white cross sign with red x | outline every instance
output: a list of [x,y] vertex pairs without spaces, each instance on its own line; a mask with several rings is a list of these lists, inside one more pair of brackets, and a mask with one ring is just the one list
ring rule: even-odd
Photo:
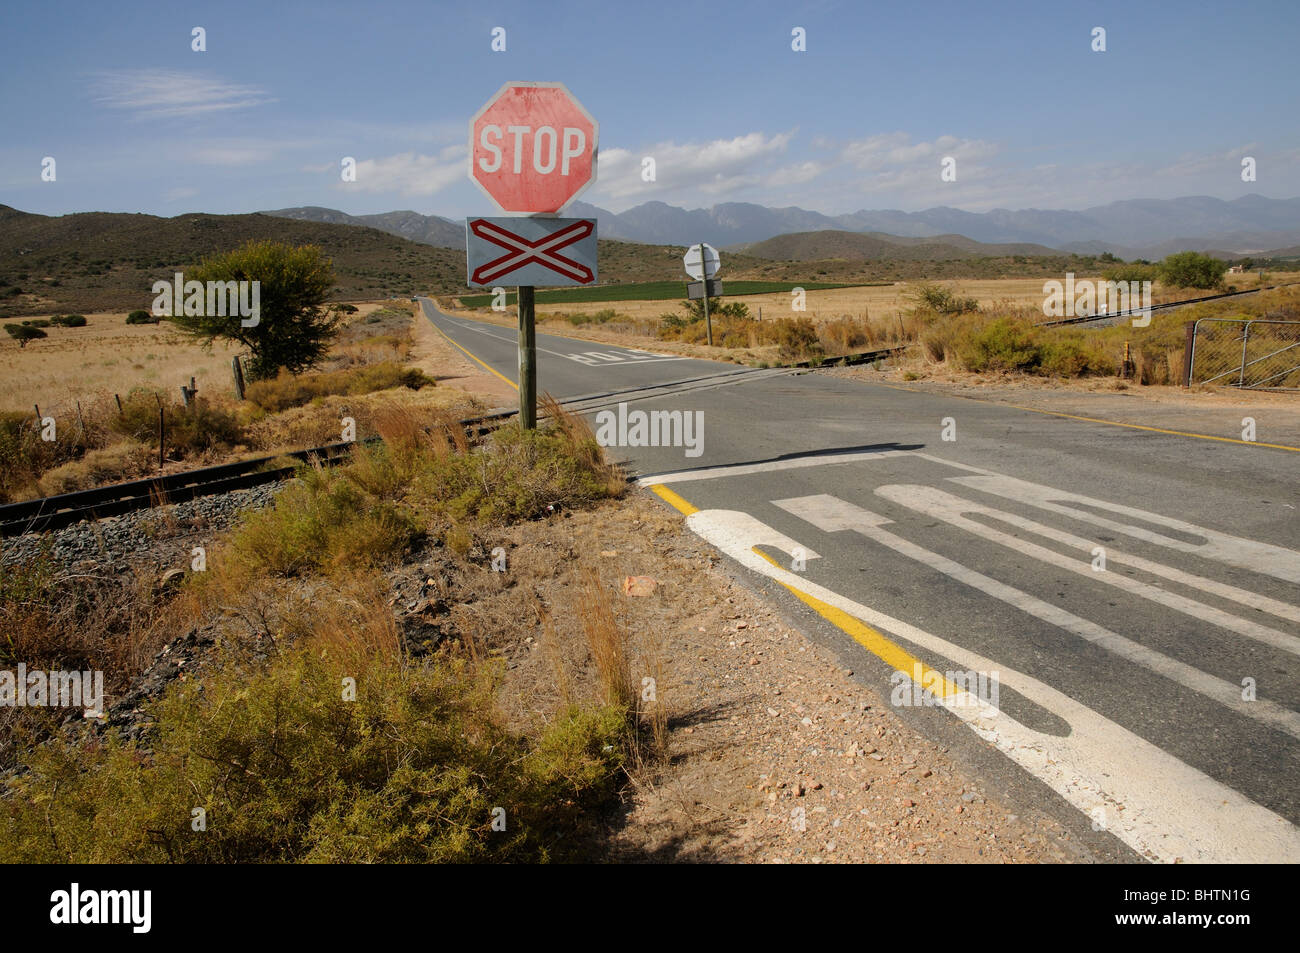
[[596,220],[590,219],[511,217],[474,217],[466,220],[467,269],[470,285],[490,287],[498,285],[581,286],[594,284],[597,279],[597,253]]

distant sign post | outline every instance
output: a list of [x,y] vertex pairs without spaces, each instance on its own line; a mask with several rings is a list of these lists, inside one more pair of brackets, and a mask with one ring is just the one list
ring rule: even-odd
[[688,287],[688,297],[693,299],[697,297],[702,298],[708,346],[713,345],[708,300],[711,293],[716,294],[715,287],[721,287],[711,280],[720,270],[720,256],[716,249],[706,243],[701,242],[690,247],[684,256],[683,261],[687,274],[700,284],[700,294],[692,293],[695,286]]
[[469,285],[486,286],[512,276],[518,283],[520,424],[529,430],[536,426],[536,369],[534,285],[584,285],[596,282],[596,223],[591,220],[560,219],[554,216],[595,181],[599,125],[561,83],[508,82],[471,118],[468,175],[501,210],[518,218],[471,218],[467,220],[467,269]]

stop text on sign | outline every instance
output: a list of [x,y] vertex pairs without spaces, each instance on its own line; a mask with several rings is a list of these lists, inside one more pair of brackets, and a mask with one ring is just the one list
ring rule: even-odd
[[496,173],[503,167],[503,149],[501,143],[509,134],[514,143],[506,143],[507,164],[513,164],[513,174],[522,174],[525,156],[531,157],[531,170],[542,175],[554,173],[558,160],[560,167],[559,174],[569,177],[573,160],[584,157],[587,147],[586,132],[581,128],[565,127],[560,134],[552,126],[542,126],[535,130],[526,125],[509,125],[504,131],[499,125],[490,124],[483,126],[478,142],[487,155],[481,155],[478,161],[479,167],[484,173]]
[[521,214],[551,214],[559,212],[595,180],[599,125],[561,83],[513,82],[504,84],[471,119],[469,130],[469,176],[503,211]]

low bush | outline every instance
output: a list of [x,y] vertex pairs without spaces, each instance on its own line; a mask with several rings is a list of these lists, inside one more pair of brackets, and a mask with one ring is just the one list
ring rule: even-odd
[[277,377],[251,382],[245,392],[246,399],[267,411],[276,412],[309,403],[316,398],[332,395],[359,395],[397,387],[404,387],[415,390],[434,385],[435,381],[416,368],[404,367],[390,361],[344,369],[295,375],[283,370]]
[[[539,861],[564,858],[572,848],[574,824],[610,798],[627,750],[628,716],[614,706],[564,712],[533,740],[501,727],[492,709],[493,673],[438,657],[411,664],[378,654],[345,663],[317,646],[302,646],[276,657],[260,671],[231,665],[201,681],[178,682],[151,710],[157,725],[148,750],[113,740],[100,744],[61,740],[38,748],[0,806],[0,856],[21,863],[193,862],[198,863]],[[206,830],[196,835],[191,825],[195,807],[205,811]],[[343,699],[342,679],[356,679],[355,701]],[[497,807],[505,810],[506,828],[493,830]]]
[[[165,417],[165,449],[176,459],[243,442],[243,429],[235,416],[202,398],[197,398],[189,407],[179,404],[162,405]],[[159,402],[153,392],[137,387],[123,400],[121,413],[109,415],[107,422],[112,431],[133,440],[157,448],[158,442]]]
[[161,318],[144,309],[137,309],[130,312],[125,319],[125,323],[134,325],[137,324],[160,324]]

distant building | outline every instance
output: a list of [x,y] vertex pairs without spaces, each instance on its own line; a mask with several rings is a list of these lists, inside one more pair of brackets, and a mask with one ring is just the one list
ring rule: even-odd
[[1246,266],[1241,264],[1231,266],[1228,270],[1230,274],[1243,274],[1246,270]]

